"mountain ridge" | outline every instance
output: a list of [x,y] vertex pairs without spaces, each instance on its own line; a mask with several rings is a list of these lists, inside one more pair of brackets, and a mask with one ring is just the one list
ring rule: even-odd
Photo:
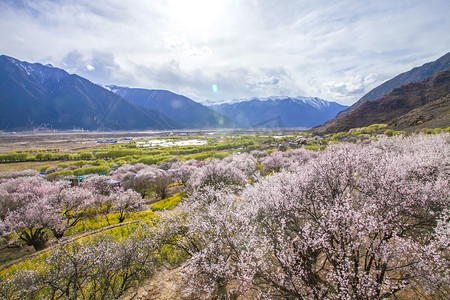
[[261,98],[255,97],[236,102],[217,104],[213,104],[209,107],[226,116],[245,127],[258,127],[266,125],[270,126],[270,120],[278,120],[276,126],[290,128],[308,128],[316,126],[336,115],[336,113],[347,107],[335,102],[328,101],[315,97],[305,97],[273,96]]
[[48,127],[56,129],[66,129],[81,128],[91,130],[173,129],[184,128],[180,123],[159,112],[133,105],[121,97],[97,85],[82,77],[51,66],[45,66],[39,63],[33,64],[4,55],[0,55],[0,105],[3,109],[0,113],[0,129],[9,130],[16,130],[29,129],[35,127]]
[[322,126],[315,129],[316,132],[327,133],[346,131],[352,128],[367,126],[376,123],[387,123],[389,128],[400,130],[412,130],[427,127],[440,127],[444,128],[450,126],[450,68],[446,70],[435,74],[419,82],[410,83],[394,89],[388,94],[376,100],[370,100],[365,102],[345,116],[336,120],[327,126]]
[[416,67],[408,71],[402,73],[381,84],[370,91],[348,108],[340,112],[332,119],[327,121],[325,124],[331,123],[340,118],[345,116],[365,102],[372,100],[376,100],[388,94],[394,89],[413,82],[419,82],[437,73],[445,70],[450,67],[450,51],[436,60]]
[[196,102],[185,96],[174,93],[170,91],[157,89],[131,88],[112,85],[106,85],[110,90],[136,105],[156,110],[168,115],[175,119],[188,128],[230,128],[239,127],[232,120],[197,102]]
[[299,102],[312,104],[316,103],[319,107],[319,103],[326,106],[333,102],[322,99],[317,97],[295,96],[270,96],[266,97],[252,97],[248,98],[234,99],[226,101],[216,101],[206,100],[201,103],[208,107],[211,106],[225,104],[232,104],[251,101],[255,100],[260,101],[278,101],[291,100],[295,102]]

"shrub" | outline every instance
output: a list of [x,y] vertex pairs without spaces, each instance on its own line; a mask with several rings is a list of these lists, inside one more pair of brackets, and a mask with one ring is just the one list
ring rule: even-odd
[[77,169],[73,171],[73,175],[78,176],[80,176],[90,174],[106,174],[110,172],[110,168],[107,166],[91,166],[93,167],[89,167],[82,169]]
[[73,171],[71,170],[60,170],[62,171],[58,171],[49,173],[47,172],[46,178],[49,180],[57,180],[61,179],[65,177],[74,175]]

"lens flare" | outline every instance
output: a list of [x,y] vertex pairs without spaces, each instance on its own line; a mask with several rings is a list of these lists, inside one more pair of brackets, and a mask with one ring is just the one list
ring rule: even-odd
[[218,86],[215,84],[213,84],[212,87],[212,91],[215,93],[219,92],[218,91]]

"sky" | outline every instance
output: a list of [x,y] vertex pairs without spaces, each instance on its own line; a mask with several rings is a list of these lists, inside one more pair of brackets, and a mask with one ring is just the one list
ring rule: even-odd
[[376,1],[268,0],[87,0],[0,0],[0,53],[26,61],[53,65],[84,77],[98,84],[109,84],[152,89],[164,89],[187,96],[196,101],[221,101],[253,97],[284,96],[309,96],[350,105],[379,84],[401,73],[436,59],[450,51],[450,0],[380,0]]

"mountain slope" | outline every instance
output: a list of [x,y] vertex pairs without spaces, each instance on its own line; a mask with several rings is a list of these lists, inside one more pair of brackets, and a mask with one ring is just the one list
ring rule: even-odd
[[116,86],[107,86],[110,90],[126,99],[133,104],[159,111],[168,115],[181,123],[187,127],[192,128],[227,128],[236,127],[235,123],[229,119],[203,105],[192,100],[184,96],[180,95],[164,90],[154,90],[122,87]]
[[419,82],[437,73],[445,70],[450,67],[450,51],[435,61],[427,63],[421,66],[413,68],[409,71],[402,73],[378,86],[370,91],[346,110],[341,111],[336,117],[328,121],[326,124],[332,123],[336,120],[345,116],[365,102],[372,100],[377,100],[391,92],[394,89],[413,82]]
[[334,102],[329,102],[318,98],[306,97],[270,97],[266,98],[254,98],[236,101],[231,103],[213,104],[209,106],[216,111],[230,118],[244,127],[267,127],[273,120],[277,121],[276,127],[298,128],[300,127],[307,128],[317,126],[347,107]]
[[367,126],[376,123],[387,123],[389,128],[401,129],[401,130],[418,128],[427,126],[446,127],[450,126],[450,115],[448,114],[450,105],[449,98],[450,69],[445,71],[438,73],[420,82],[412,83],[400,87],[393,90],[387,95],[377,100],[367,101],[362,104],[347,115],[335,121],[331,124],[325,127],[317,128],[317,132],[333,132],[346,131],[352,128]]
[[182,125],[161,113],[133,105],[121,97],[77,75],[71,75],[63,70],[40,64],[32,64],[20,61],[10,57],[2,55],[0,59],[0,123],[0,129],[29,129],[34,127],[43,126],[58,129],[66,129],[81,128],[93,130],[167,129],[181,128]]
[[390,122],[389,127],[398,130],[407,130],[412,131],[416,129],[425,128],[446,128],[450,126],[450,95],[446,94],[448,95],[437,100],[415,109],[403,115],[396,118]]

